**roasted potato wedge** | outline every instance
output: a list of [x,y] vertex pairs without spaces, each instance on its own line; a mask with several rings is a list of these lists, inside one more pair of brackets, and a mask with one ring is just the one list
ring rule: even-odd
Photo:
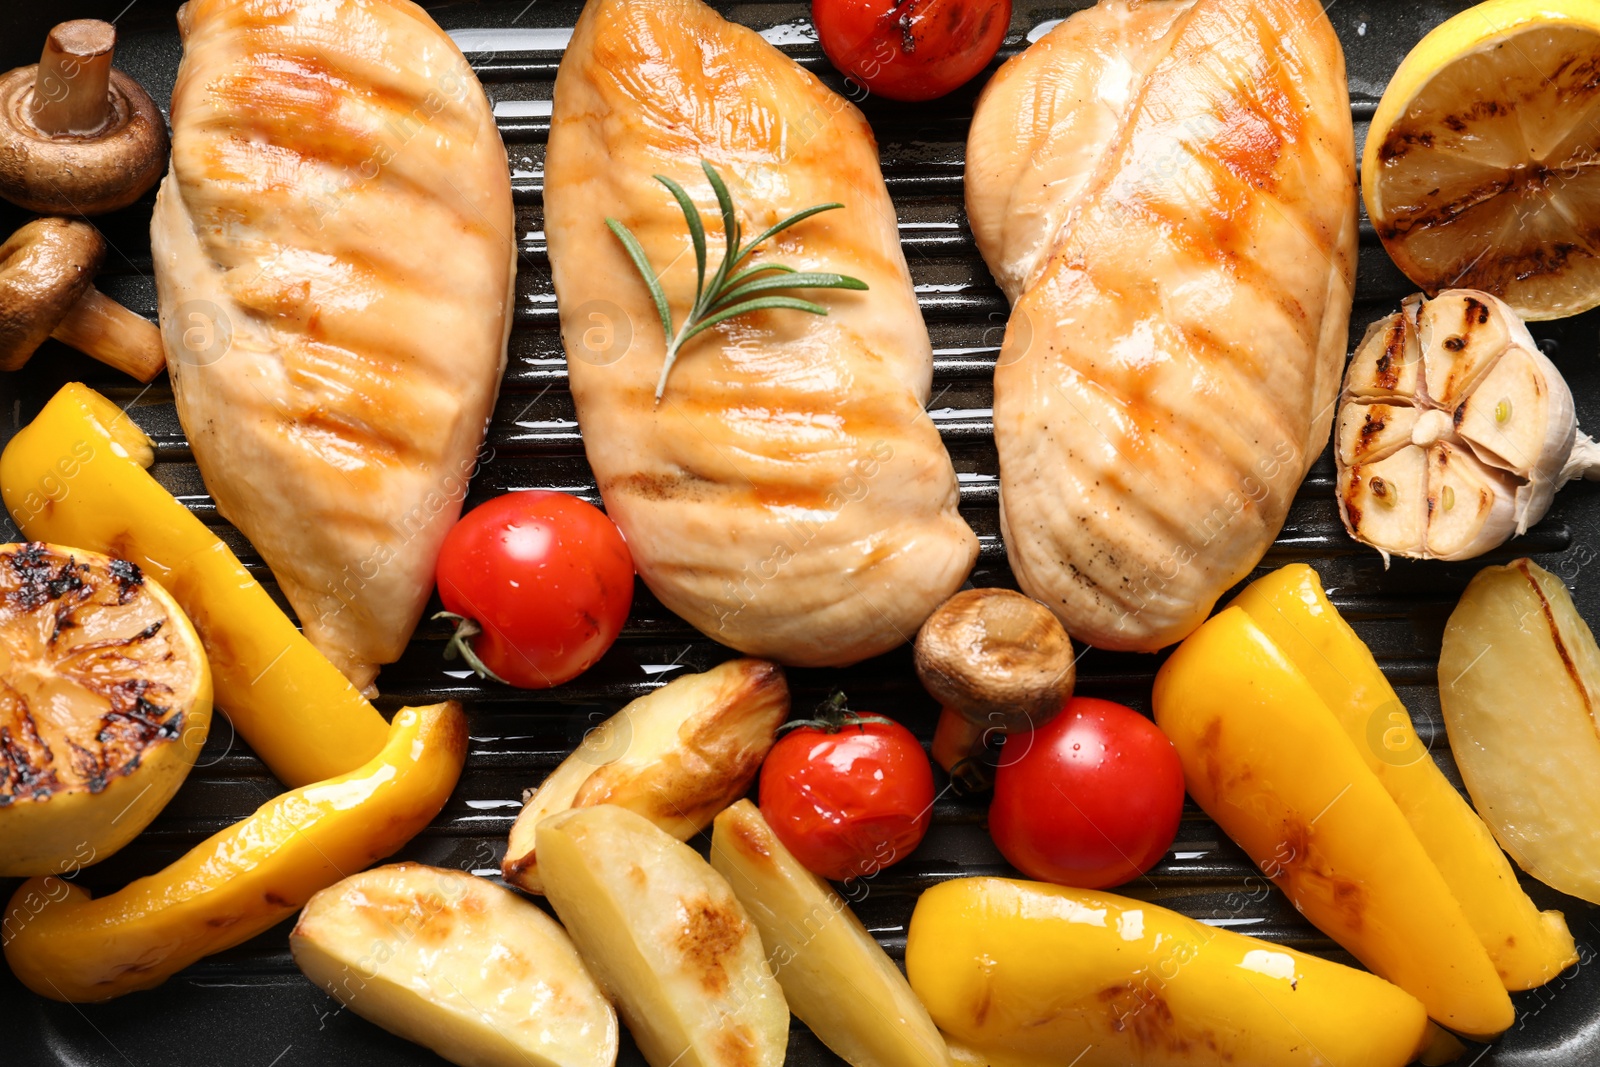
[[507,882],[533,893],[543,893],[536,851],[536,827],[543,818],[572,807],[609,804],[631,809],[682,841],[708,826],[717,813],[747,791],[789,710],[789,695],[782,670],[770,661],[738,658],[703,673],[684,676],[631,703],[592,731],[529,799],[512,828],[502,871]]
[[402,862],[356,874],[316,894],[305,907],[289,939],[294,958],[307,977],[359,1015],[464,1067],[608,1067],[616,1061],[619,1039],[616,1014],[561,927],[531,903],[502,888],[461,871]]
[[727,882],[690,848],[639,814],[612,804],[574,808],[545,819],[537,828],[537,842],[546,894],[602,986],[616,1001],[621,1014],[650,1067],[779,1067],[784,1061],[790,1017],[784,994],[770,971],[757,930]]
[[791,1010],[834,1052],[854,1067],[950,1067],[951,1055],[927,1011],[897,967],[830,885],[804,868],[772,832],[756,805],[743,799],[715,818],[710,863],[725,877],[755,923]]
[[1507,565],[1485,568],[1469,584],[1446,626],[1438,671],[1441,706],[1451,745],[1467,790],[1501,845],[1524,871],[1561,892],[1600,904],[1600,714],[1600,647],[1560,578],[1524,558]]

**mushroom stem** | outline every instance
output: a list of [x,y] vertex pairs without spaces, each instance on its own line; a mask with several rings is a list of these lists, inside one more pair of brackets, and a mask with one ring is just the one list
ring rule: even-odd
[[1000,735],[1034,730],[1059,713],[1073,690],[1076,669],[1070,639],[1058,619],[1043,605],[1019,593],[986,587],[957,593],[932,614],[920,630],[914,648],[916,671],[925,688],[944,708],[933,743],[933,756],[964,792],[979,792],[991,783]]
[[101,133],[115,118],[115,108],[109,90],[116,34],[113,25],[99,20],[82,19],[59,23],[48,35],[37,71],[30,107],[30,118],[40,131],[50,136],[91,136]]
[[152,380],[165,368],[165,354],[159,329],[153,324],[90,286],[51,333],[54,338],[144,382]]
[[949,774],[961,793],[972,795],[985,792],[993,786],[994,768],[985,757],[991,728],[975,723],[951,707],[943,707],[931,746],[931,754],[935,762]]

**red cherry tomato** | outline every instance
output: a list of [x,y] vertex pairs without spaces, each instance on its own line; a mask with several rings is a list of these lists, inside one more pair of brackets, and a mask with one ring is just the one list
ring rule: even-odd
[[1012,0],[814,0],[812,14],[822,47],[835,66],[879,95],[901,101],[922,101],[945,95],[974,77],[995,55],[1010,24]]
[[783,736],[770,751],[761,770],[758,805],[776,835],[805,867],[824,878],[840,881],[871,875],[911,854],[929,827],[934,796],[932,769],[920,744],[905,727],[874,715],[839,727],[802,725]]
[[505,494],[470,511],[448,532],[435,571],[444,608],[464,619],[453,646],[469,645],[469,662],[520,688],[546,688],[562,684],[591,667],[617,638],[627,617],[633,593],[634,566],[621,532],[601,511],[579,499],[559,492],[527,491]]
[[1151,867],[1163,856],[1176,835],[1184,794],[1181,765],[1171,741],[1151,720],[1126,707],[1101,699],[1074,697],[1057,717],[1036,731],[1007,738],[996,775],[988,829],[1005,858],[1028,877],[1081,888],[1103,888],[1125,883]]

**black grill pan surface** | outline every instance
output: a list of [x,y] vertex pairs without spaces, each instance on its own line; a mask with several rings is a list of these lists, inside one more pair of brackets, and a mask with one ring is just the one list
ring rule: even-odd
[[[351,1014],[301,976],[287,952],[287,924],[188,969],[157,989],[89,1007],[38,999],[0,967],[0,1067],[403,1065],[444,1062]],[[493,101],[512,167],[520,259],[509,364],[489,438],[490,456],[473,483],[467,507],[510,489],[555,488],[599,504],[569,397],[543,231],[541,183],[553,77],[580,0],[425,3],[462,45]],[[523,790],[538,783],[591,727],[633,698],[685,671],[705,669],[732,655],[663,609],[640,585],[625,634],[596,669],[554,692],[524,692],[480,683],[441,658],[447,630],[425,621],[401,661],[381,672],[382,710],[454,697],[468,707],[471,741],[465,773],[450,803],[400,857],[495,876]],[[963,146],[977,92],[993,66],[967,87],[934,104],[902,105],[872,97],[857,101],[873,125],[937,364],[930,412],[960,473],[962,513],[982,540],[974,585],[1013,586],[999,535],[990,376],[1008,310],[975,249],[961,206]],[[1538,527],[1483,559],[1459,564],[1383,561],[1345,536],[1334,504],[1332,459],[1325,452],[1301,488],[1281,534],[1257,573],[1296,560],[1314,565],[1337,605],[1372,648],[1438,762],[1460,786],[1439,711],[1434,672],[1445,619],[1468,580],[1482,566],[1528,554],[1567,582],[1587,620],[1600,623],[1600,485],[1571,485]],[[1306,922],[1191,802],[1171,851],[1150,873],[1121,891],[1232,930],[1354,962]],[[83,380],[121,404],[156,441],[155,476],[222,536],[277,597],[276,583],[244,539],[218,516],[183,437],[165,375],[147,389],[52,341],[20,372],[0,377],[0,443],[26,424],[63,382]],[[1543,989],[1514,996],[1519,1021],[1494,1047],[1472,1046],[1462,1064],[1527,1067],[1600,1064],[1600,910],[1523,879],[1537,903],[1565,911],[1582,960]],[[133,845],[78,877],[97,894],[159,869],[214,832],[245,816],[283,788],[218,716],[199,763],[171,804]],[[0,0],[0,70],[35,61],[50,24],[71,17],[116,18],[120,34],[118,65],[139,79],[165,110],[181,53],[171,0]],[[924,845],[855,893],[858,915],[898,960],[917,893],[943,878],[1011,872],[984,832],[985,805],[943,792]],[[1410,47],[1464,3],[1334,0],[1326,6],[1346,50],[1358,150],[1383,87]],[[907,648],[845,670],[789,672],[797,710],[842,686],[857,707],[888,713],[929,741],[938,711],[916,682]],[[99,287],[141,314],[156,316],[148,230],[152,196],[129,209],[97,220],[113,247]],[[1581,426],[1600,427],[1600,312],[1532,328],[1573,389]],[[816,44],[805,3],[716,3],[725,16],[758,29],[837,90],[847,90]],[[1147,712],[1157,657],[1089,651],[1080,663],[1079,692],[1121,701]],[[1389,261],[1363,217],[1352,344],[1368,321],[1393,310],[1413,288]],[[1017,53],[1036,30],[1088,4],[1018,0],[1001,58]],[[796,1021],[788,1061],[800,1067],[840,1063]],[[0,224],[8,234],[26,216],[0,204]],[[621,1063],[641,1067],[640,1055],[625,1036]]]

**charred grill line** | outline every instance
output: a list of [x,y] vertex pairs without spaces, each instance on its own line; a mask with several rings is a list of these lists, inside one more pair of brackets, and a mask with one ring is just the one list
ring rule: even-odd
[[21,611],[29,613],[46,603],[60,599],[67,594],[83,590],[86,586],[78,571],[88,572],[87,564],[80,565],[70,556],[60,563],[47,545],[31,541],[9,556],[7,561],[19,580],[17,588],[8,593],[6,599]]
[[[157,618],[133,634],[61,648],[60,635],[82,626],[77,611],[114,610],[137,602],[146,592],[143,572],[130,561],[112,560],[95,567],[49,545],[31,542],[5,554],[9,572],[0,569],[0,579],[9,585],[3,604],[24,645],[16,653],[23,658],[22,671],[46,671],[87,693],[107,709],[96,718],[80,722],[69,735],[56,738],[55,747],[67,750],[58,754],[41,734],[29,691],[4,681],[8,721],[0,726],[0,807],[21,799],[43,800],[69,787],[98,793],[114,780],[138,769],[147,750],[182,735],[185,716],[177,709],[172,687],[142,676],[110,681],[111,677],[172,659],[170,648],[137,655],[139,647],[163,634],[165,618]],[[27,615],[48,613],[49,632],[40,648]]]
[[125,604],[131,600],[144,581],[144,577],[140,568],[130,560],[112,559],[109,570],[112,576],[118,583],[118,604]]
[[[0,804],[9,804],[14,800],[47,799],[60,785],[49,748],[40,738],[30,715],[24,711],[20,725],[25,736],[20,742],[9,728],[0,726],[0,758],[4,764],[4,781],[0,783]],[[30,750],[42,752],[42,760],[37,762],[31,757]],[[32,745],[27,743],[31,735]],[[13,693],[20,703],[20,697]]]

